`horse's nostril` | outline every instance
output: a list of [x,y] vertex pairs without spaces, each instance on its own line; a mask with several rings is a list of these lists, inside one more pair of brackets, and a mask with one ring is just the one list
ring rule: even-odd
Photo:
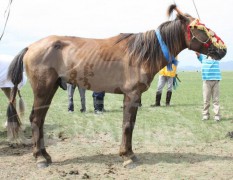
[[222,49],[222,51],[220,51],[222,56],[225,56],[227,52],[227,49]]

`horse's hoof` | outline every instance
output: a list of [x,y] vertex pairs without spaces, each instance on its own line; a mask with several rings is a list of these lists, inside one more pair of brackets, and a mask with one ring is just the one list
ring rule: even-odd
[[50,157],[48,160],[47,158],[47,163],[50,164],[52,163],[52,159]]
[[41,162],[39,163],[37,163],[37,167],[40,168],[44,168],[48,167],[48,163],[46,162],[42,162],[44,163]]
[[124,161],[123,163],[123,167],[130,169],[136,168],[137,167],[139,163],[139,159],[135,156],[134,156],[129,159]]
[[37,167],[40,168],[44,168],[48,167],[48,163],[47,160],[44,159],[44,158],[41,158],[37,159],[37,160],[36,164],[37,162]]
[[38,164],[37,162],[37,167],[40,168],[44,168],[48,167],[48,163],[46,162],[39,162]]
[[[51,156],[47,153],[45,149],[42,149],[41,151],[42,155],[46,160],[48,164],[51,164],[52,162]],[[43,158],[42,160],[44,160]]]

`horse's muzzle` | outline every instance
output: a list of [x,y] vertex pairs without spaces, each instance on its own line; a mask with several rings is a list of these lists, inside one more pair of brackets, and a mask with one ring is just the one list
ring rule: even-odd
[[227,51],[227,49],[221,49],[219,53],[220,59],[221,59],[226,55]]
[[213,59],[217,60],[221,60],[226,54],[227,53],[227,49],[221,49],[209,48],[208,52],[208,56],[209,56]]

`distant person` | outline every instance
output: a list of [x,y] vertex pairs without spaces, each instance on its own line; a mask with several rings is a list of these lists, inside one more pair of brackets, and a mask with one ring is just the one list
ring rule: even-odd
[[214,120],[216,121],[220,121],[220,114],[219,95],[219,83],[221,79],[222,79],[219,65],[219,61],[214,60],[210,59],[207,59],[207,56],[204,55],[196,52],[198,59],[202,64],[202,70],[203,90],[203,99],[204,103],[203,112],[202,111],[203,116],[202,120],[208,120],[210,117],[209,109],[210,105],[210,101],[212,97],[214,116]]
[[104,102],[105,92],[93,92],[93,98],[94,112],[97,114],[103,114],[101,113],[105,112],[104,106]]
[[[68,104],[68,112],[73,112],[74,110],[73,96],[75,91],[76,85],[69,84],[67,83],[68,99],[69,103]],[[86,89],[84,89],[78,86],[79,93],[81,101],[81,107],[80,112],[82,113],[86,112],[86,100],[85,95]]]
[[166,102],[166,106],[170,106],[171,96],[172,98],[173,81],[176,76],[177,65],[176,67],[173,63],[172,65],[172,70],[168,70],[166,65],[163,69],[162,68],[159,72],[159,76],[157,88],[155,102],[155,104],[151,105],[152,107],[161,106],[160,101],[161,101],[162,93],[164,86],[167,84]]

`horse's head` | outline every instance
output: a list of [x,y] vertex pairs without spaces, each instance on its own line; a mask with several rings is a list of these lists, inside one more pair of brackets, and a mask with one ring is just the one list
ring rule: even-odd
[[178,13],[177,15],[177,19],[179,19],[183,25],[183,29],[185,33],[185,40],[186,44],[189,49],[209,56],[213,59],[218,60],[222,59],[226,54],[227,50],[226,46],[219,36],[216,35],[213,31],[208,28],[198,20],[187,14],[182,13],[176,6],[177,5],[171,5],[168,10],[169,17],[174,9]]

